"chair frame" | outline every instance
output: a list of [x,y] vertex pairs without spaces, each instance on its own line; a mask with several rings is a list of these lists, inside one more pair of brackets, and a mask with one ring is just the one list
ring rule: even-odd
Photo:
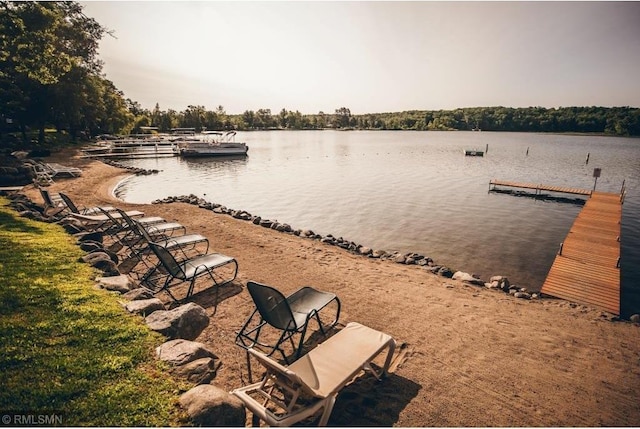
[[[273,287],[255,282],[249,281],[247,285],[247,289],[253,298],[256,308],[246,321],[236,336],[236,344],[246,349],[253,348],[257,346],[270,350],[267,356],[273,355],[276,351],[280,353],[285,362],[289,363],[288,357],[281,346],[285,341],[289,341],[294,351],[295,360],[300,357],[309,323],[312,319],[316,320],[321,333],[326,336],[326,331],[332,328],[338,323],[341,309],[341,303],[338,297],[332,293],[319,291],[311,287],[307,286],[301,288],[292,294],[286,297],[279,291]],[[265,325],[282,331],[275,345],[265,343],[260,341],[260,334]],[[319,313],[333,301],[337,306],[335,318],[327,327],[323,326]],[[281,314],[287,322],[272,320],[279,316],[266,308],[267,304],[260,299],[261,292],[266,292],[271,295],[267,300],[275,299]],[[299,323],[296,319],[295,315],[305,313],[304,323]],[[293,337],[298,334],[300,335],[297,348],[293,341]],[[249,372],[251,372],[248,356],[247,361]],[[309,306],[309,301],[313,301],[313,305]],[[259,316],[257,324],[254,319]]]
[[[155,293],[165,292],[176,302],[180,302],[188,299],[194,295],[195,281],[202,276],[208,275],[213,282],[212,287],[216,287],[216,300],[220,287],[233,281],[237,277],[238,269],[238,264],[235,258],[217,253],[209,253],[191,258],[188,257],[181,248],[176,248],[176,253],[180,252],[184,258],[178,258],[166,248],[155,242],[149,242],[148,246],[157,257],[160,265],[167,273],[164,284],[158,288],[148,282],[145,284],[153,289]],[[218,268],[229,264],[234,264],[233,274],[230,278],[219,281],[213,272]],[[170,289],[175,286],[185,282],[189,282],[188,290],[184,298],[178,299],[172,294]],[[188,265],[193,269],[192,273],[188,274],[185,269]],[[172,284],[177,279],[178,283]]]

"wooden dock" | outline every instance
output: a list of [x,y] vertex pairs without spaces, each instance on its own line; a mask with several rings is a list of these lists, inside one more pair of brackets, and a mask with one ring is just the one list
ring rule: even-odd
[[622,198],[620,194],[596,192],[590,192],[591,196],[586,202],[563,243],[542,287],[542,293],[578,303],[600,308],[616,315],[620,315],[620,239],[622,208]]
[[592,192],[591,190],[587,190],[576,188],[563,187],[540,184],[515,182],[492,179],[489,183],[489,190],[494,190],[497,186],[504,187],[527,189],[535,190],[536,195],[544,191],[572,194],[589,196]]

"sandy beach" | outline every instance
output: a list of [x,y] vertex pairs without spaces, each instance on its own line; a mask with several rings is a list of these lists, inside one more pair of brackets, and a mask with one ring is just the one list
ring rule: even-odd
[[[434,275],[421,268],[355,255],[334,246],[269,229],[183,203],[161,204],[128,204],[113,197],[113,187],[129,173],[102,163],[59,153],[50,160],[83,168],[82,177],[58,180],[49,188],[53,192],[63,191],[85,206],[108,204],[141,211],[186,225],[188,233],[201,233],[210,239],[211,250],[235,257],[240,265],[237,281],[221,288],[219,302],[213,302],[209,293],[193,299],[211,314],[211,323],[196,340],[207,344],[218,356],[222,365],[212,383],[228,391],[247,383],[245,352],[234,343],[236,332],[255,307],[245,287],[248,280],[269,284],[287,295],[306,285],[335,293],[342,302],[341,327],[352,320],[392,335],[400,346],[389,377],[379,383],[368,374],[345,388],[338,397],[329,426],[640,426],[640,326],[614,318],[599,310],[551,298],[532,300],[517,299],[505,293]],[[24,191],[34,202],[43,203],[38,190],[29,185]]]

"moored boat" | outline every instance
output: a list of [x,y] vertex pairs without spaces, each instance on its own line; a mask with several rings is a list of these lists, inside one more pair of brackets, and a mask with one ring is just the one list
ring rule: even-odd
[[225,133],[212,131],[214,132],[204,132],[205,138],[201,140],[197,140],[177,141],[176,152],[179,156],[186,157],[206,157],[219,156],[246,155],[248,151],[248,146],[243,142],[235,142],[236,131],[229,131]]

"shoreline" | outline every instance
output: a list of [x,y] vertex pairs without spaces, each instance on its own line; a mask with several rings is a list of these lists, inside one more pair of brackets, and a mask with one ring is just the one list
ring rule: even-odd
[[[121,201],[114,195],[115,185],[131,174],[95,160],[81,160],[60,154],[60,163],[82,167],[82,177],[57,181],[49,188],[53,192],[64,191],[79,203],[88,206],[107,204],[143,211],[147,216],[159,216],[186,225],[188,233],[201,233],[210,239],[211,250],[235,257],[239,264],[239,275],[234,284],[221,288],[216,313],[209,297],[193,299],[211,315],[210,324],[196,340],[207,344],[218,356],[222,365],[212,383],[228,391],[246,384],[247,377],[244,350],[234,344],[235,333],[255,307],[245,288],[248,280],[269,284],[287,295],[305,285],[335,293],[342,302],[341,326],[353,321],[387,333],[397,339],[403,353],[393,373],[380,383],[371,384],[371,377],[364,377],[346,388],[338,398],[329,424],[343,426],[633,426],[640,421],[640,327],[629,322],[616,321],[602,311],[556,299],[520,300],[497,291],[432,274],[416,267],[353,254],[339,247],[281,232],[183,202],[167,204],[134,204]],[[35,202],[42,203],[37,190],[30,186],[24,192]]]

